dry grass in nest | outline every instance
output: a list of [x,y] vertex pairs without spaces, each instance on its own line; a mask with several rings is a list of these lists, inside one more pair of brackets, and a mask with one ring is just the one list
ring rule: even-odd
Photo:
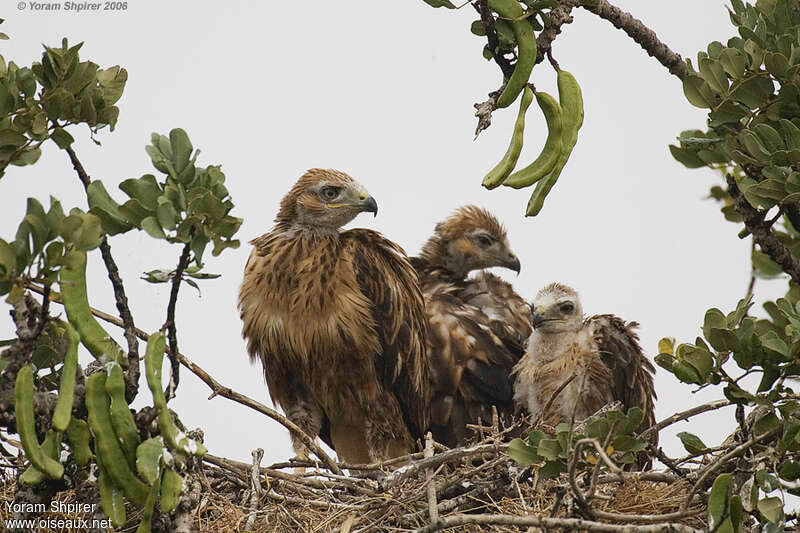
[[[504,444],[488,439],[475,446],[451,450],[424,458],[417,455],[408,466],[394,470],[374,468],[371,476],[335,476],[326,470],[310,468],[303,474],[296,474],[291,463],[260,468],[260,495],[256,502],[252,496],[252,465],[210,456],[195,473],[199,492],[189,518],[195,530],[205,533],[251,531],[255,532],[358,533],[393,531],[413,531],[430,525],[429,483],[433,484],[439,518],[448,519],[485,514],[515,517],[552,517],[569,520],[581,515],[571,494],[566,474],[555,480],[538,481],[535,469],[524,469],[506,457]],[[626,473],[624,482],[611,475],[601,481],[591,505],[598,512],[632,515],[662,515],[677,512],[687,495],[687,484],[667,474],[658,474],[663,481],[643,480],[641,474]],[[538,531],[522,525],[483,525],[466,523],[446,530],[461,533]],[[703,528],[703,513],[672,521],[695,528]],[[141,511],[129,507],[129,523],[116,531],[135,531]],[[3,483],[1,495],[4,502],[12,502],[16,494],[14,482]],[[64,491],[55,497],[61,502],[78,502],[75,491]],[[86,519],[85,514],[63,515],[48,512],[44,517]],[[10,518],[7,504],[1,503],[0,519]],[[598,517],[593,524],[623,523]],[[62,531],[43,529],[46,533]]]

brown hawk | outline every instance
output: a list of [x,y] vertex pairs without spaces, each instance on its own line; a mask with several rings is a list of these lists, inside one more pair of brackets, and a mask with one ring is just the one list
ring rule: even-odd
[[511,371],[524,352],[524,342],[530,334],[530,307],[513,289],[510,284],[487,272],[481,272],[474,278],[467,278],[470,271],[499,266],[520,272],[520,260],[511,252],[505,230],[495,217],[487,211],[474,206],[466,206],[457,210],[447,219],[436,225],[433,236],[426,242],[420,256],[411,260],[420,275],[428,322],[427,350],[432,372],[431,430],[435,439],[451,447],[464,443],[469,434],[466,424],[490,423],[493,404],[506,422],[511,420],[514,410]]
[[[362,211],[377,213],[377,202],[347,174],[335,170],[311,169],[304,174],[283,199],[272,230],[250,242],[254,246],[246,265],[238,303],[251,361],[260,360],[273,402],[284,410],[287,417],[312,437],[319,435],[348,463],[367,463],[408,454],[427,428],[429,401],[429,373],[425,353],[425,325],[424,304],[416,273],[402,249],[378,233],[367,229],[340,230]],[[304,444],[293,437],[294,451],[301,457],[308,457]]]
[[[653,381],[654,367],[643,353],[634,330],[638,323],[627,323],[612,314],[596,315],[584,319],[579,296],[572,288],[554,282],[543,288],[534,299],[531,320],[534,329],[528,341],[527,351],[514,370],[516,376],[514,398],[518,405],[551,426],[571,421],[574,411],[575,421],[581,421],[608,404],[617,401],[621,403],[626,411],[633,406],[640,407],[645,416],[638,430],[643,431],[655,424],[654,405],[656,398]],[[557,396],[546,413],[542,411],[561,385],[570,378],[574,378]]]

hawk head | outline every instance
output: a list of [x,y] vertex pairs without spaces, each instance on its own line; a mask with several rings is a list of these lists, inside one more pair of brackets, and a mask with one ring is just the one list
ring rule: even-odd
[[557,283],[552,283],[540,290],[532,303],[531,323],[535,330],[545,333],[551,333],[580,330],[583,322],[583,312],[577,292],[568,286]]
[[511,251],[505,229],[495,217],[486,210],[473,206],[465,206],[458,209],[449,217],[435,226],[434,234],[423,247],[421,256],[432,265],[446,268],[458,276],[466,276],[470,271],[498,266],[508,268],[519,273],[520,263],[516,255]]
[[336,170],[315,168],[307,171],[296,183],[283,199],[275,222],[280,224],[324,231],[334,231],[354,219],[360,212],[367,211],[377,214],[377,203],[368,193],[365,188],[345,173]]

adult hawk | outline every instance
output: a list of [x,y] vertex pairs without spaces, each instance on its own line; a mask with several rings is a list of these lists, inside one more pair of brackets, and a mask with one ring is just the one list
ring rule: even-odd
[[[627,323],[611,314],[597,315],[584,319],[578,294],[571,288],[554,282],[540,290],[533,302],[532,323],[534,330],[528,341],[527,351],[514,370],[516,375],[514,398],[518,405],[527,410],[534,416],[542,416],[545,423],[554,426],[563,421],[570,421],[574,411],[575,421],[581,421],[608,404],[619,400],[626,409],[637,406],[644,412],[644,419],[638,430],[642,431],[655,424],[654,405],[656,398],[653,381],[654,367],[643,353],[634,330],[638,323]],[[542,411],[561,385],[570,378],[574,378],[557,396],[546,413]]]
[[466,278],[470,271],[499,266],[520,272],[520,260],[511,252],[505,230],[495,217],[487,211],[474,206],[466,206],[457,210],[447,219],[436,225],[433,236],[426,242],[419,257],[413,258],[412,262],[420,275],[428,322],[427,349],[432,371],[431,431],[436,440],[449,446],[462,445],[469,435],[467,423],[490,422],[493,404],[507,423],[512,418],[514,410],[511,371],[524,352],[524,342],[530,334],[530,307],[505,281],[487,272],[480,272],[475,278]]
[[[283,199],[272,230],[250,242],[254,247],[246,265],[238,303],[251,362],[260,359],[272,401],[284,410],[288,418],[311,436],[321,435],[347,463],[363,463],[406,455],[427,428],[429,375],[425,352],[424,304],[416,273],[401,247],[373,231],[364,229],[340,230],[362,211],[377,213],[377,202],[347,174],[334,170],[312,169],[306,172]],[[308,457],[304,444],[292,437],[294,451],[301,457]]]

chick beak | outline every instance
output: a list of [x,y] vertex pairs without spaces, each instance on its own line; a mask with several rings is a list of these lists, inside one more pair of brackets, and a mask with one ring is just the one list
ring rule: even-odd
[[531,323],[533,328],[535,329],[539,326],[546,321],[545,317],[536,310],[534,308],[531,315]]

